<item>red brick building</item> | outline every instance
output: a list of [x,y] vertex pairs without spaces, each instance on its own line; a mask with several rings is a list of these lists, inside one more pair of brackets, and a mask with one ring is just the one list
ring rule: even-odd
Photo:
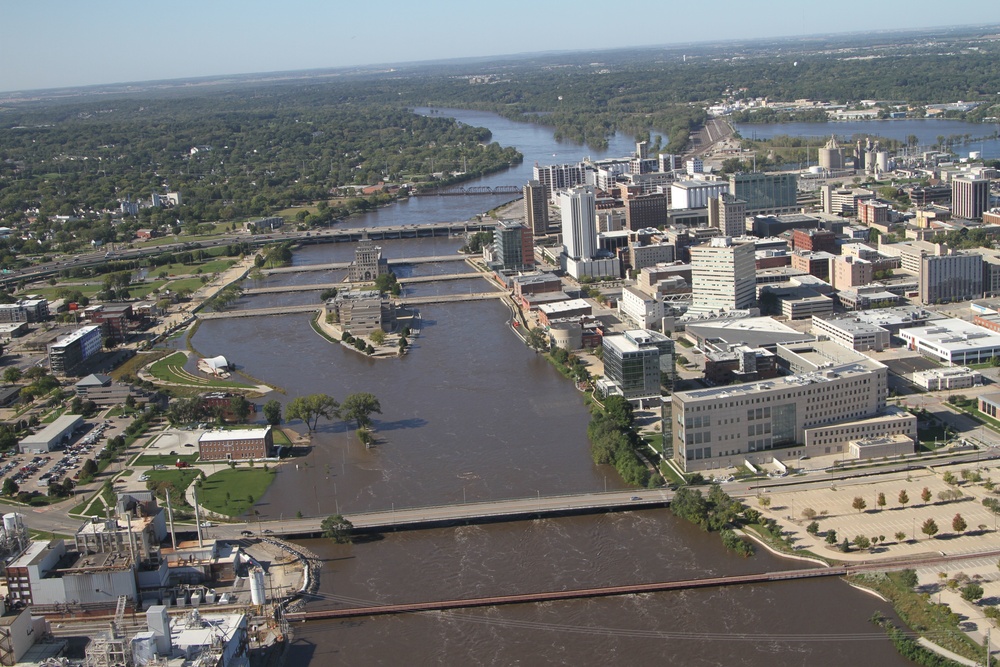
[[832,231],[817,229],[794,229],[792,236],[793,249],[815,252],[825,251],[832,254],[836,254],[836,234]]
[[271,426],[264,427],[266,428],[217,431],[210,431],[203,434],[199,439],[199,455],[201,460],[244,460],[265,458],[269,457],[273,448],[273,438]]

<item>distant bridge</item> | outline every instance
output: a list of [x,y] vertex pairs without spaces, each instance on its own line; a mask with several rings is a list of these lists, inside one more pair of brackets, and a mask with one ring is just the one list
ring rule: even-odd
[[414,192],[414,196],[453,196],[476,195],[521,195],[521,187],[514,185],[501,185],[492,187],[484,186],[477,186],[454,188],[450,188],[446,190],[422,190]]
[[[293,285],[278,285],[244,289],[242,296],[250,296],[264,294],[318,291],[330,289],[347,290],[366,283],[354,283],[346,281],[335,283],[324,283]],[[476,272],[399,278],[398,282],[403,285],[457,280],[478,279],[489,279],[486,275]]]
[[[352,262],[335,262],[337,263],[310,264],[261,270],[264,275],[291,273],[313,271],[322,271],[349,268]],[[388,258],[387,263],[391,266],[406,265],[426,263],[437,263],[453,261],[466,261],[467,255],[451,254],[450,255],[403,258]]]
[[[209,320],[226,319],[319,312],[323,308],[323,304],[300,304],[271,307],[199,313],[197,317],[202,320]],[[393,299],[395,303],[401,305],[417,305],[453,302],[476,301],[506,297],[506,292],[501,291],[464,294],[442,295],[435,295],[420,297],[405,297]]]

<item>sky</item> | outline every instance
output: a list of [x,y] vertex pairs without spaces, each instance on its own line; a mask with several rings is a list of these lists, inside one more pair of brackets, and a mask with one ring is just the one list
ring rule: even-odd
[[825,3],[802,0],[716,0],[708,4],[681,0],[630,0],[624,3],[587,0],[501,0],[493,3],[480,0],[270,0],[168,0],[0,0],[0,92],[244,73],[269,72],[562,50],[592,50],[714,40],[929,27],[937,17],[949,24],[1000,24],[1000,4],[993,0],[972,0],[958,4],[962,11],[942,15],[939,0],[841,0]]

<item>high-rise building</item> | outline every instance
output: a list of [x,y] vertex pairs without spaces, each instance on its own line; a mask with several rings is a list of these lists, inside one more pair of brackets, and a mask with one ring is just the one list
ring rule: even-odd
[[619,395],[630,400],[640,400],[646,398],[658,398],[661,394],[661,386],[671,389],[674,370],[674,342],[668,337],[654,331],[639,329],[627,331],[620,335],[609,335],[602,339],[605,377],[599,382],[599,389],[607,395]]
[[580,186],[561,191],[559,195],[559,201],[564,252],[568,257],[575,260],[594,258],[597,248],[596,199],[593,188],[586,186]]
[[581,185],[585,183],[585,171],[582,163],[573,164],[553,165],[541,166],[536,164],[533,169],[533,179],[539,181],[544,189],[546,198],[552,199],[556,191]]
[[930,304],[983,297],[983,258],[977,253],[958,253],[950,250],[945,246],[938,244],[936,254],[923,254],[920,259],[919,286],[919,295],[922,303]]
[[355,249],[355,261],[350,267],[350,282],[372,282],[380,275],[388,272],[387,260],[382,257],[381,247],[377,246],[369,239],[366,230],[362,232],[362,237]]
[[844,290],[853,287],[866,285],[872,282],[874,270],[872,262],[857,256],[849,255],[843,255],[834,257],[832,264],[832,286],[837,290]]
[[690,311],[696,313],[718,312],[745,309],[752,306],[756,298],[756,281],[755,248],[754,243],[734,243],[731,237],[714,237],[706,244],[690,247],[692,279],[692,304]]
[[524,217],[527,225],[534,235],[540,236],[547,234],[549,223],[549,215],[547,199],[545,189],[539,181],[531,180],[523,187]]
[[797,208],[797,175],[791,173],[771,174],[755,173],[738,173],[730,176],[730,193],[736,197],[747,202],[747,213],[751,215],[762,213],[776,213],[795,212]]
[[494,255],[499,269],[511,271],[520,271],[532,269],[534,265],[533,236],[528,227],[518,221],[512,220],[499,220],[494,231]]
[[722,236],[740,237],[746,235],[746,202],[735,197],[727,192],[723,192],[716,198],[708,199],[709,225],[720,229]]
[[652,227],[661,227],[666,223],[667,213],[667,196],[662,193],[641,194],[642,190],[640,186],[623,186],[621,188],[623,205],[625,209],[626,228],[633,231]]
[[952,210],[955,217],[973,220],[982,218],[984,212],[989,210],[990,188],[989,180],[977,178],[957,177],[952,180]]

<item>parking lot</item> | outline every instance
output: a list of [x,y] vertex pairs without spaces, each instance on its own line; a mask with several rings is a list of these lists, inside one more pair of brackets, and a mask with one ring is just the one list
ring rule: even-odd
[[44,454],[13,454],[0,468],[0,483],[5,479],[10,478],[16,483],[21,491],[47,493],[50,484],[69,478],[76,480],[84,463],[88,458],[96,461],[103,450],[107,440],[123,432],[127,422],[116,419],[111,420],[93,419],[85,422],[85,430],[70,444],[61,449],[51,451]]

